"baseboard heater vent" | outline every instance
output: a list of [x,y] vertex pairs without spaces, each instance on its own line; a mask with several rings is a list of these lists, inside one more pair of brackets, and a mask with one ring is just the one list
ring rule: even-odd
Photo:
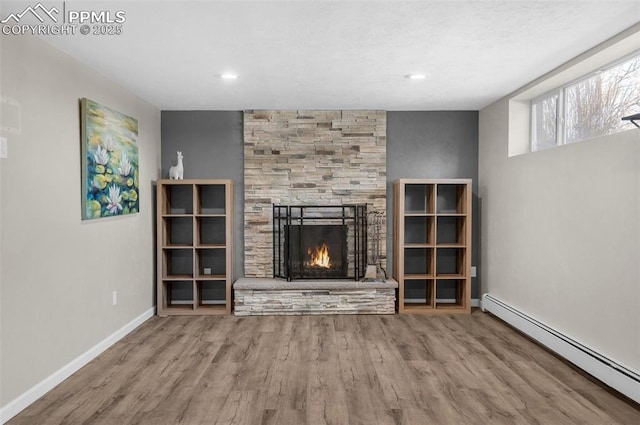
[[487,311],[534,339],[593,376],[636,402],[640,403],[640,373],[616,362],[529,316],[489,294],[485,293],[482,297],[481,306],[483,311]]

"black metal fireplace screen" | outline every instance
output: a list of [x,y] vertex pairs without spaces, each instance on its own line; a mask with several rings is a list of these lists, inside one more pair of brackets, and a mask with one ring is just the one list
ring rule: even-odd
[[274,277],[285,278],[289,281],[293,279],[339,279],[352,278],[357,281],[364,276],[367,260],[367,219],[366,204],[358,205],[323,206],[303,206],[273,205],[273,257]]

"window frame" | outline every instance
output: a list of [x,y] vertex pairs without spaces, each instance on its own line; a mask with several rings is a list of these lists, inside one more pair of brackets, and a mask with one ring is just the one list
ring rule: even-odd
[[[529,146],[530,152],[535,152],[561,146],[567,144],[566,114],[567,96],[567,89],[581,82],[587,81],[595,75],[609,71],[617,66],[634,58],[640,59],[640,49],[608,63],[596,69],[570,81],[569,81],[530,100],[531,115],[530,136]],[[557,95],[556,116],[556,144],[551,146],[540,149],[536,149],[536,105]],[[577,143],[589,139],[588,138],[571,141],[570,144]]]
[[[556,88],[530,100],[531,108],[531,132],[530,139],[531,137],[530,147],[532,152],[544,150],[564,144],[562,134],[564,133],[563,129],[564,119],[563,121],[564,113],[564,90],[561,88]],[[541,104],[545,101],[550,99],[557,96],[556,105],[556,127],[555,136],[556,144],[545,148],[535,149],[537,133],[537,122],[536,105]]]

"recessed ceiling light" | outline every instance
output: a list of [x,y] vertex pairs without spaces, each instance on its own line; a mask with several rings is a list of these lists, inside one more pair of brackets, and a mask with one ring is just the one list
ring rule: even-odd
[[405,77],[411,80],[422,80],[427,78],[428,74],[420,73],[417,73],[413,74],[409,74]]
[[233,73],[222,73],[220,77],[225,80],[236,80],[238,77],[238,75]]

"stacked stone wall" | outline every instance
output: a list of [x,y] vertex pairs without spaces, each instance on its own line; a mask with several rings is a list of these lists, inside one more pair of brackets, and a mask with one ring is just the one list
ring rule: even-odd
[[[386,111],[356,111],[250,110],[244,112],[244,192],[245,277],[273,277],[273,246],[272,205],[328,205],[367,204],[368,211],[386,211]],[[382,242],[381,263],[386,267],[386,243]],[[384,232],[381,240],[387,240]]]

